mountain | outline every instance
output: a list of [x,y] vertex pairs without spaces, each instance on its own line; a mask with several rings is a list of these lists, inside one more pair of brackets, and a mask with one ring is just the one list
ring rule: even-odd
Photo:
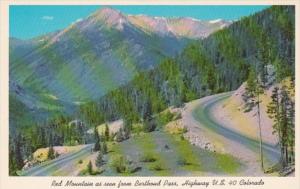
[[[223,132],[224,128],[233,128],[230,124],[219,122],[212,112],[216,105],[234,110],[231,106],[242,105],[238,102],[227,105],[221,104],[230,93],[222,93],[236,90],[243,83],[247,83],[244,94],[234,93],[233,98],[238,96],[247,106],[245,110],[254,119],[253,113],[263,116],[267,113],[272,116],[275,125],[274,130],[278,133],[286,133],[278,137],[281,148],[281,157],[287,157],[281,162],[284,172],[289,164],[294,165],[294,150],[294,138],[295,126],[294,122],[295,50],[295,6],[274,6],[225,26],[222,20],[213,20],[206,24],[219,24],[219,28],[224,28],[207,35],[200,32],[187,32],[201,26],[187,24],[196,20],[183,21],[188,18],[165,19],[142,16],[135,18],[107,8],[96,12],[87,18],[73,24],[65,29],[29,40],[10,39],[10,87],[9,112],[10,116],[9,167],[10,175],[19,175],[21,170],[37,149],[49,147],[49,153],[53,146],[68,146],[95,142],[96,146],[100,145],[100,138],[96,133],[92,136],[90,131],[97,131],[97,125],[103,125],[108,134],[101,138],[101,145],[112,142],[119,146],[123,139],[131,140],[130,136],[143,132],[142,139],[129,145],[136,144],[140,148],[145,138],[151,134],[150,143],[166,136],[156,134],[164,130],[167,123],[172,123],[177,131],[168,138],[177,142],[184,132],[194,132],[187,125],[200,121],[199,127],[223,128],[219,131],[212,129],[211,131],[225,139],[243,144],[254,143],[249,149],[259,148],[256,142],[247,135],[243,136],[241,132]],[[115,135],[111,135],[107,123],[122,119],[123,126]],[[281,87],[272,91],[272,102],[264,94],[259,95],[257,91],[270,91],[275,86]],[[209,97],[187,107],[185,103],[192,102],[196,99],[218,93],[222,94]],[[249,161],[246,157],[237,153],[239,166]],[[110,161],[116,154],[107,156],[107,166],[111,167]],[[206,136],[199,132],[194,135],[197,140]],[[264,122],[255,124],[250,127],[260,127]],[[243,119],[243,123],[237,122],[236,127],[248,122]],[[116,138],[117,143],[113,142],[108,138]],[[207,150],[207,142],[200,141],[196,143],[204,143]],[[281,83],[290,83],[285,86],[277,85]],[[180,139],[186,147],[187,141]],[[240,107],[236,107],[239,112],[244,110]],[[183,166],[174,161],[178,168]],[[185,123],[183,116],[190,120]],[[214,138],[208,147],[213,146]],[[184,26],[177,30],[178,24]],[[170,169],[162,167],[159,171]],[[228,155],[233,150],[227,149]],[[240,118],[238,114],[230,114]],[[220,117],[225,117],[220,111]],[[181,115],[181,110],[186,111]],[[121,147],[126,150],[127,146]],[[232,160],[227,161],[232,164]],[[221,173],[226,173],[220,169]]]
[[130,22],[142,30],[148,33],[157,33],[162,36],[167,35],[173,35],[180,38],[181,37],[193,39],[202,39],[208,37],[212,33],[218,30],[228,26],[233,22],[220,19],[209,21],[203,21],[191,18],[172,18],[156,17],[152,17],[141,15],[136,16],[131,14],[128,18],[129,18]]
[[70,104],[77,104],[90,99],[96,99],[102,96],[121,85],[125,84],[129,81],[139,72],[144,70],[153,69],[160,61],[166,57],[172,57],[181,51],[189,41],[201,39],[218,30],[231,24],[231,22],[221,21],[213,22],[196,20],[191,18],[159,18],[140,15],[141,16],[124,15],[120,11],[109,8],[103,8],[90,15],[85,19],[76,22],[62,30],[54,32],[28,40],[22,40],[14,38],[10,38],[10,89],[11,95],[15,95],[17,99],[23,103],[31,109],[45,108],[45,104],[49,103],[54,105],[46,109],[56,109],[63,105]]

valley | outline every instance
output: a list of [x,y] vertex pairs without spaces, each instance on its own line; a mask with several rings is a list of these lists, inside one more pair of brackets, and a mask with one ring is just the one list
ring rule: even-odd
[[[171,134],[162,129],[149,133],[142,132],[131,138],[120,143],[110,143],[107,157],[104,158],[106,162],[103,169],[105,170],[101,175],[105,176],[118,175],[117,174],[131,176],[137,175],[142,176],[151,176],[153,175],[162,176],[175,175],[173,176],[187,175],[210,176],[227,174],[234,175],[239,174],[244,168],[243,162],[227,154],[223,154],[200,149],[192,145],[186,140],[181,138],[179,133],[175,134]],[[82,160],[87,163],[87,159],[95,160],[97,152],[91,152],[92,150],[93,144],[82,148],[65,156],[65,155],[41,165],[29,169],[23,172],[22,175],[40,176],[47,175],[55,175],[59,172],[59,175],[73,175],[71,169],[78,166],[78,161]],[[139,170],[133,173],[119,173],[114,170],[112,166],[112,161],[114,157],[120,155],[128,158],[132,161],[138,164]],[[151,154],[157,158],[157,160],[153,162],[141,162],[141,157]],[[156,170],[154,166],[160,166],[162,170]],[[186,165],[179,163],[184,160],[187,161]],[[93,163],[94,167],[96,168],[94,161]],[[198,127],[202,127],[196,123]],[[76,172],[80,175],[79,171]]]
[[[151,176],[155,175],[160,176],[166,176],[171,175],[176,176],[185,175],[202,176],[243,175],[268,176],[259,167],[259,143],[258,139],[248,138],[248,132],[238,133],[232,130],[222,123],[215,120],[214,118],[219,116],[212,112],[214,107],[221,104],[233,94],[232,92],[205,97],[186,104],[182,110],[182,116],[183,124],[188,126],[185,134],[185,138],[181,138],[180,133],[171,133],[163,128],[157,130],[150,133],[146,133],[142,132],[120,143],[110,142],[108,153],[104,159],[105,163],[103,167],[104,171],[101,175],[106,176],[116,175],[131,176]],[[80,174],[80,170],[74,171],[69,171],[73,168],[78,168],[79,160],[85,162],[92,161],[96,170],[98,168],[95,164],[97,152],[92,152],[93,144],[85,146],[77,152],[62,156],[39,166],[34,167],[24,171],[24,175],[38,176],[49,175],[66,175]],[[119,173],[114,170],[112,166],[112,161],[115,156],[122,156],[127,158],[134,162],[139,169],[138,171],[131,173]],[[267,167],[272,167],[279,161],[280,155],[280,150],[274,145],[264,143],[263,148]],[[188,137],[189,133],[196,134],[199,138],[203,134],[215,148],[210,150],[198,148],[197,144],[192,145]],[[158,159],[153,162],[145,162],[141,161],[141,157],[151,154]],[[156,164],[160,166],[161,170],[152,169]],[[188,162],[185,164],[180,164],[181,158]]]

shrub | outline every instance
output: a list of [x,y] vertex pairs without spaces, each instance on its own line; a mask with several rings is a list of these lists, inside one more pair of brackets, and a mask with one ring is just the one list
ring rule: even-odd
[[116,172],[121,173],[133,173],[141,169],[141,167],[139,167],[132,161],[122,155],[116,155],[113,159],[111,165],[116,171]]
[[82,162],[84,161],[80,159],[78,162],[80,164],[84,163]]
[[177,164],[183,166],[187,165],[191,165],[191,163],[189,162],[187,162],[189,161],[184,158],[179,158],[177,162]]
[[156,155],[152,153],[144,153],[146,154],[142,154],[144,155],[140,157],[140,161],[143,162],[154,162],[158,159],[154,156]]
[[117,156],[113,157],[112,164],[111,163],[112,167],[117,171],[115,172],[121,173],[125,173],[126,171],[127,164],[126,159],[124,156],[120,155],[115,155]]
[[162,164],[161,162],[157,162],[153,163],[152,165],[150,165],[149,169],[155,171],[160,171],[165,170],[165,168]]
[[182,117],[181,113],[179,113],[175,114],[175,116],[173,118],[173,120],[181,119]]
[[181,128],[181,134],[186,133],[188,131],[186,127],[182,127],[184,128]]
[[138,134],[142,132],[143,132],[143,124],[139,123],[136,123],[132,125],[132,131],[130,132],[135,133],[137,133]]
[[155,119],[150,119],[152,120],[146,120],[144,123],[144,131],[147,132],[151,132],[155,130],[157,124]]
[[171,121],[173,120],[174,116],[173,112],[172,114],[168,109],[167,111],[160,113],[157,118],[158,125],[161,127],[165,125]]
[[185,140],[184,135],[182,133],[180,136],[180,140]]
[[122,142],[124,140],[122,130],[121,128],[116,134],[115,139],[117,142]]

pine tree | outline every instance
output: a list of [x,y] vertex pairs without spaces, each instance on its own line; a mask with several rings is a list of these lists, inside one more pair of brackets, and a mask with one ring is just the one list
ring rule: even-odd
[[109,132],[109,128],[107,124],[105,124],[105,140],[108,141],[109,141],[109,136],[110,138]]
[[50,146],[48,152],[48,156],[47,156],[49,160],[51,160],[55,158],[55,154],[53,146]]
[[97,158],[96,161],[96,166],[99,168],[104,164],[103,155],[101,152],[98,152]]
[[102,146],[102,151],[105,155],[107,153],[108,149],[107,150],[107,145],[105,141],[103,141]]
[[99,141],[99,139],[95,142],[93,150],[96,151],[101,151],[100,139]]
[[247,80],[246,91],[249,95],[249,97],[254,97],[255,95],[256,88],[257,86],[256,77],[255,70],[251,67],[249,71],[248,78]]
[[95,142],[93,150],[96,151],[100,151],[101,150],[100,139],[100,138],[97,127],[95,127],[94,130],[94,136]]
[[126,127],[125,125],[123,135],[124,139],[128,139],[130,136],[130,129],[127,125]]
[[281,81],[288,75],[286,65],[282,63],[281,59],[278,57],[277,56],[273,64],[275,68],[276,72],[276,81],[279,82]]
[[256,98],[255,100],[257,85],[258,85],[257,82],[255,70],[251,67],[249,71],[248,78],[246,84],[245,90],[246,90],[244,95],[243,96],[245,103],[246,101],[245,105],[247,109],[245,111],[247,112],[252,110],[252,109],[256,104]]
[[16,165],[18,170],[22,169],[24,165],[23,156],[21,150],[22,142],[22,138],[20,134],[17,137],[15,147],[15,155]]
[[294,155],[294,134],[295,130],[294,125],[294,102],[290,99],[289,94],[285,86],[280,89],[276,86],[273,91],[271,96],[272,100],[270,104],[268,105],[268,109],[267,113],[268,113],[270,118],[274,120],[274,124],[273,126],[274,132],[278,133],[280,147],[281,151],[281,163],[282,167],[286,167],[289,163],[293,163]]
[[148,121],[151,120],[152,114],[153,113],[152,110],[152,105],[150,101],[150,99],[146,99],[145,103],[144,104],[144,112],[143,117],[144,121]]
[[119,142],[123,141],[124,140],[123,136],[123,132],[122,127],[116,134],[116,141]]
[[18,169],[15,156],[14,152],[11,146],[9,149],[9,175],[12,176],[17,176],[17,171]]
[[287,110],[287,118],[288,120],[287,125],[288,129],[289,127],[287,137],[288,137],[287,141],[289,148],[289,153],[288,163],[293,164],[294,164],[295,158],[294,150],[295,140],[295,106],[293,101],[291,100],[289,100],[289,104]]
[[[263,153],[262,140],[263,142],[262,135],[261,120],[260,105],[261,101],[260,100],[260,94],[263,94],[263,89],[261,85],[258,85],[256,89],[256,94],[257,102],[256,100],[257,107],[258,121],[259,131],[260,145],[260,149],[261,163],[261,167],[263,171],[265,171],[264,166]],[[257,81],[259,84],[258,78]]]
[[259,132],[259,136],[260,142],[259,140],[260,147],[260,151],[261,167],[263,171],[265,171],[264,167],[263,152],[262,131],[261,124],[261,120],[260,103],[261,103],[260,99],[260,95],[264,93],[263,86],[261,83],[262,79],[262,75],[259,77],[257,69],[257,63],[255,62],[255,74],[256,84],[254,81],[254,91],[253,95],[254,95],[252,99],[257,108],[257,113]]
[[97,126],[95,126],[94,129],[94,139],[95,141],[100,140],[100,138]]
[[[279,98],[280,100],[279,93],[279,88],[277,87],[275,87],[272,92],[271,99],[273,100],[269,103],[267,112],[270,118],[274,120],[274,123],[273,128],[275,132],[278,131],[280,131],[280,119],[279,112],[280,114],[279,103]],[[278,133],[279,135],[281,134],[279,133]]]
[[260,61],[259,68],[261,81],[263,86],[265,86],[267,81],[267,65],[269,64],[270,60],[270,51],[271,45],[270,40],[264,31],[263,30],[260,32],[259,45],[259,49],[258,56]]
[[289,131],[288,124],[287,112],[288,100],[289,100],[288,95],[285,89],[283,87],[281,90],[280,108],[281,110],[279,116],[280,114],[280,119],[281,125],[280,123],[281,136],[282,150],[281,148],[282,162],[282,166],[285,167],[287,166],[288,162],[288,129]]
[[272,92],[271,99],[273,100],[269,103],[268,107],[267,112],[270,118],[274,120],[274,122],[273,126],[274,132],[272,133],[277,133],[279,138],[279,143],[281,151],[281,162],[283,162],[282,153],[283,155],[283,144],[282,140],[281,119],[280,97],[279,88],[277,87],[275,87]]
[[257,118],[259,130],[260,147],[260,151],[261,167],[264,171],[263,153],[262,138],[261,119],[261,114],[260,105],[261,101],[260,99],[260,95],[264,93],[263,84],[261,83],[264,83],[263,79],[264,75],[258,73],[258,69],[257,62],[255,62],[255,66],[250,68],[247,81],[246,90],[245,94],[243,96],[244,100],[246,103],[246,108],[248,108],[244,111],[251,111],[254,106],[256,106],[257,110]]
[[93,175],[93,168],[92,163],[90,160],[87,166],[88,171],[89,175]]
[[288,134],[288,143],[290,147],[290,163],[293,164],[295,163],[295,156],[294,152],[295,148],[294,149],[295,143],[295,103],[294,99],[295,95],[295,80],[292,76],[290,80],[290,85],[287,90],[290,98],[289,99],[289,105],[287,110],[288,124],[289,129],[290,127]]
[[46,147],[47,145],[46,140],[45,131],[43,127],[39,127],[39,131],[38,129],[39,133],[38,132],[39,141],[39,147]]

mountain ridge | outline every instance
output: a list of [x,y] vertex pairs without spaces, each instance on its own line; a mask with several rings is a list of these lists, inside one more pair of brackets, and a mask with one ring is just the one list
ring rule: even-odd
[[[126,15],[119,11],[109,8],[103,8],[93,13],[86,18],[75,22],[63,29],[46,34],[27,40],[22,40],[15,38],[10,38],[10,90],[14,94],[24,103],[24,96],[19,95],[30,95],[25,99],[31,99],[33,96],[26,93],[19,93],[16,89],[23,88],[34,93],[38,93],[53,96],[62,101],[76,102],[91,99],[95,99],[103,95],[107,92],[129,81],[138,72],[142,70],[153,69],[164,57],[171,57],[177,54],[189,41],[198,39],[189,37],[201,33],[210,33],[221,28],[212,28],[208,31],[204,31],[203,27],[189,28],[196,30],[203,30],[203,32],[173,32],[177,29],[166,29],[167,22],[157,22],[152,23],[158,25],[164,25],[160,28],[149,30],[132,21],[131,16]],[[180,19],[180,23],[185,22],[187,20],[194,23],[191,19]],[[154,18],[147,17],[147,19],[153,20]],[[173,26],[178,23],[174,20]],[[164,20],[163,18],[159,18],[158,21]],[[28,104],[30,108],[33,104]]]
[[[210,23],[213,24],[220,23],[222,24],[221,28],[226,27],[233,23],[233,21],[229,20],[222,19],[220,18],[212,20],[204,20],[198,19],[191,17],[171,17],[155,16],[151,16],[144,14],[139,14],[135,15],[131,14],[125,14],[120,11],[119,10],[108,7],[104,7],[96,11],[85,18],[83,19],[79,19],[75,21],[68,26],[63,29],[58,30],[40,35],[34,37],[29,39],[22,39],[15,37],[10,37],[10,39],[15,39],[24,41],[28,41],[33,40],[38,38],[42,38],[45,36],[54,35],[63,31],[67,29],[73,25],[88,20],[96,22],[99,21],[105,22],[105,24],[107,24],[111,26],[115,26],[115,25],[120,23],[120,19],[122,23],[134,24],[132,25],[137,26],[139,26],[144,29],[144,28],[134,22],[135,21],[133,20],[137,18],[142,20],[144,19],[155,20],[159,21],[164,20],[168,22],[184,21],[193,22],[193,24],[206,24]],[[212,30],[212,31],[204,36],[186,36],[182,35],[177,37],[189,37],[193,39],[199,39],[205,37],[215,31]],[[179,33],[177,32],[175,31],[175,33]]]

